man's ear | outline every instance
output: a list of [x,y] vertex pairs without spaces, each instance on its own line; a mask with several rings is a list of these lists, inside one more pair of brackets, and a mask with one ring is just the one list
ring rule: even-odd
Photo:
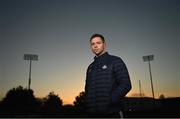
[[105,42],[104,43],[104,48],[108,47],[107,46]]

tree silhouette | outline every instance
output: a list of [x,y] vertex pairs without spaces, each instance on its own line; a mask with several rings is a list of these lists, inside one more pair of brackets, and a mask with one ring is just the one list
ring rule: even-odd
[[77,95],[74,102],[73,103],[76,108],[83,112],[85,111],[85,92],[84,91],[80,92],[80,94],[78,96]]
[[63,101],[61,100],[59,96],[54,94],[54,92],[50,92],[46,98],[44,99],[44,103],[43,107],[45,116],[51,117],[55,117],[60,116],[62,108]]
[[38,111],[38,107],[40,107],[40,102],[37,101],[33,93],[33,90],[29,90],[25,88],[21,87],[23,86],[18,86],[17,88],[13,88],[8,91],[4,99],[2,100],[1,105],[1,115],[2,115],[10,117],[14,117],[14,115],[18,116],[19,115],[24,116],[28,116],[28,114],[32,113],[36,113]]
[[159,97],[159,99],[165,99],[164,93],[163,95],[162,93]]

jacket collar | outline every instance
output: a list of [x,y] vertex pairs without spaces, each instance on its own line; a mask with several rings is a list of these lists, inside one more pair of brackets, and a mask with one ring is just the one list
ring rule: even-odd
[[105,53],[97,57],[96,55],[94,58],[95,61],[99,60],[103,60],[104,59],[109,55],[108,52],[105,52]]

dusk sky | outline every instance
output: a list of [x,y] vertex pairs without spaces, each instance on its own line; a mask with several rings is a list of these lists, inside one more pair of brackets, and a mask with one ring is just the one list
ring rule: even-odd
[[32,62],[32,80],[31,87],[33,90],[36,97],[45,97],[52,91],[60,96],[65,104],[72,103],[77,95],[82,91],[84,91],[86,72],[87,67],[93,60],[94,55],[90,49],[89,39],[93,33],[99,33],[105,36],[107,44],[107,51],[111,54],[121,57],[126,64],[128,69],[132,84],[132,89],[128,94],[128,96],[133,96],[139,92],[139,80],[141,81],[142,89],[146,96],[152,97],[149,72],[147,62],[143,62],[142,56],[154,54],[154,59],[151,63],[153,83],[154,85],[155,97],[158,98],[162,93],[167,97],[175,97],[180,96],[180,28],[180,11],[179,13],[180,3],[178,0],[1,0],[0,3],[0,100],[3,98],[8,90],[20,85],[27,88],[28,84],[29,62],[22,59],[24,54],[37,54],[40,60]]

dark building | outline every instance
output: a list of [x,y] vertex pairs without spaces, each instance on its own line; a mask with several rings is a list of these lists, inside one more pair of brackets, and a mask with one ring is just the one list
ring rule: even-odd
[[138,111],[149,110],[153,110],[154,108],[158,108],[162,106],[162,103],[159,101],[155,99],[155,101],[153,98],[145,97],[140,97],[142,98],[138,97],[127,97],[123,100],[125,100],[124,103],[124,107],[125,105],[124,111]]

